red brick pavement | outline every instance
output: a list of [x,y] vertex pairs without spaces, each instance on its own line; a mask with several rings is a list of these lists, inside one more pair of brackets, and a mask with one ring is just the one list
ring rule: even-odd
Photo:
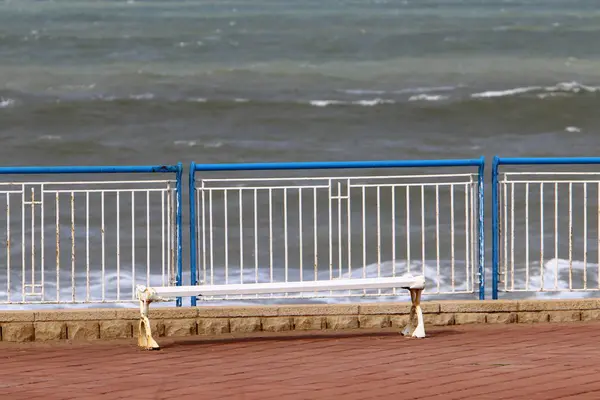
[[354,331],[326,334],[263,334],[252,337],[162,339],[163,350],[156,352],[138,351],[133,340],[89,343],[16,344],[0,343],[0,399],[8,399],[171,399],[430,399],[600,399],[600,323],[458,326],[429,329],[429,337],[423,340],[407,339],[392,331]]

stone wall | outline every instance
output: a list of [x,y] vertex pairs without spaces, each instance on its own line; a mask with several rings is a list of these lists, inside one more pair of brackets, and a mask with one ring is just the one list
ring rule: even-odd
[[[204,335],[216,335],[229,333],[276,332],[295,330],[337,330],[361,328],[402,328],[407,321],[411,303],[381,303],[377,304],[263,306],[236,307],[160,308],[151,309],[150,316],[154,337]],[[135,309],[100,309],[45,311],[0,311],[0,337],[2,341],[18,342],[60,340],[81,340],[131,338],[137,336],[139,311]],[[426,327],[460,324],[475,324],[566,322],[600,320],[600,300],[507,301],[447,301],[422,303]]]

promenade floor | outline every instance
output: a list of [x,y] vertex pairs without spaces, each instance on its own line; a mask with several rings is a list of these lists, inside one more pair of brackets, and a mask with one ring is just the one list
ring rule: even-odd
[[242,399],[584,399],[600,399],[600,322],[564,324],[449,326],[429,329],[427,339],[408,339],[391,330],[379,331],[358,330],[339,332],[268,334],[203,338],[160,338],[162,350],[151,352],[138,350],[133,339],[79,343],[34,343],[22,344],[0,343],[0,399],[30,399]]

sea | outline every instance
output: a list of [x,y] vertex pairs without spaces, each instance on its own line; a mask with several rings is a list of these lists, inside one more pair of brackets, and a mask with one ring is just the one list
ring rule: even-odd
[[468,158],[491,157],[594,156],[600,152],[600,40],[600,11],[597,0],[225,0],[0,0],[0,158],[2,166],[57,165],[112,165],[188,163],[192,161],[204,163]]

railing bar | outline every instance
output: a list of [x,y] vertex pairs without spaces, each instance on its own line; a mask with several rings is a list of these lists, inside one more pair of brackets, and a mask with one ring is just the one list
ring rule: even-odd
[[40,187],[40,200],[39,202],[41,210],[40,211],[40,230],[41,250],[40,248],[41,256],[41,300],[44,301],[45,299],[45,230],[44,226],[45,220],[45,214],[44,195],[43,193],[44,187],[42,184]]
[[540,281],[541,285],[540,290],[543,291],[544,289],[545,276],[544,257],[544,189],[544,185],[542,182],[540,185]]
[[[207,267],[206,244],[207,239],[206,230],[206,201],[205,190],[203,189],[201,190],[202,212],[201,220],[202,228],[202,253],[203,275],[203,284],[206,284],[207,274]],[[200,201],[200,199],[197,200]]]
[[436,264],[437,289],[438,294],[440,291],[440,285],[441,281],[440,276],[440,237],[439,233],[440,227],[440,220],[439,199],[440,197],[439,192],[439,188],[437,185],[435,188],[436,197],[435,195],[436,217]]
[[584,204],[583,208],[584,216],[583,230],[584,230],[583,236],[584,242],[584,257],[583,264],[584,262],[583,271],[583,281],[584,289],[587,289],[587,259],[588,255],[587,244],[587,196],[588,198],[587,191],[587,183],[583,183],[584,199]]
[[86,301],[90,301],[90,255],[89,236],[90,238],[89,231],[90,216],[89,209],[90,211],[89,202],[89,193],[86,193]]
[[257,192],[258,191],[254,190],[254,242],[255,264],[255,282],[258,283],[259,258],[258,253],[258,219],[257,196]]
[[504,229],[504,283],[505,291],[509,290],[508,289],[508,283],[509,279],[508,274],[508,266],[509,262],[508,257],[508,235],[509,237],[508,230],[508,190],[506,182],[501,183],[503,187],[504,205],[504,222],[505,220]]
[[[424,184],[421,187],[421,250],[422,254],[421,255],[422,271],[423,277],[425,274],[425,258],[426,254],[425,235],[425,205]],[[468,247],[467,249],[466,257],[468,258]],[[468,212],[468,207],[466,207],[466,212]],[[468,221],[468,213],[467,215],[466,221]],[[468,229],[468,223],[465,228]],[[468,234],[467,236],[467,242],[468,240]]]
[[302,206],[302,190],[301,186],[298,190],[298,206],[299,214],[298,212],[299,234],[299,277],[300,281],[303,281],[303,241]]
[[337,181],[337,206],[338,216],[337,220],[338,224],[338,277],[341,278],[342,276],[342,228],[341,195],[341,183]]
[[569,289],[573,289],[572,283],[573,263],[572,257],[573,245],[573,230],[572,207],[572,181],[569,184]]
[[105,300],[105,283],[106,279],[105,278],[105,195],[103,191],[101,194],[101,235],[102,243],[101,247],[102,255],[101,274],[102,284],[101,282],[102,288],[102,300]]
[[228,191],[224,191],[223,205],[224,209],[224,264],[225,271],[224,269],[225,277],[224,275],[225,284],[228,284],[229,267],[228,262],[228,203]]
[[273,218],[272,195],[272,191],[273,190],[269,189],[269,264],[270,282],[273,282],[273,267],[274,269],[273,260]]
[[31,282],[32,292],[34,291],[36,278],[35,280],[35,195],[34,188],[31,188],[30,192],[31,194]]
[[209,244],[210,264],[210,284],[214,284],[214,245],[213,230],[214,232],[213,225],[213,198],[212,191],[209,191],[209,236],[210,240]]
[[455,290],[455,225],[454,194],[454,185],[450,185],[450,201],[451,205],[450,206],[451,228],[451,282],[452,292],[456,291]]
[[348,245],[347,249],[348,257],[348,278],[352,277],[351,273],[352,273],[352,251],[351,228],[351,190],[350,181],[348,178],[347,183],[347,198],[346,202],[347,210],[347,239]]
[[470,185],[466,184],[464,189],[465,199],[465,275],[465,287],[468,291],[469,288],[470,266],[469,254],[470,254],[469,244],[470,246],[469,223],[469,191]]
[[410,187],[407,186],[406,189],[406,247],[406,259],[407,273],[411,273],[411,250],[410,219]]
[[[366,278],[367,258],[366,253],[367,255],[366,246],[366,232],[367,228],[366,223],[366,188],[362,188],[362,203],[361,201],[362,208],[361,212],[362,222],[362,259],[363,263],[362,272],[362,278]],[[366,290],[362,292],[366,294]],[[394,218],[392,213],[392,219]]]
[[7,301],[11,303],[11,241],[10,218],[10,194],[6,192],[6,205],[7,203],[6,212],[6,221],[7,219],[6,230],[7,235],[6,242],[6,260],[7,282]]
[[71,191],[70,203],[71,201],[71,280],[72,300],[74,303],[76,296],[76,292],[75,269],[75,194]]
[[381,226],[380,197],[380,189],[381,188],[377,187],[376,196],[377,218],[377,277],[381,277]]
[[515,270],[515,265],[514,261],[515,257],[514,245],[515,239],[515,202],[514,200],[515,196],[514,183],[511,183],[511,201],[510,199],[511,207],[511,218],[510,216],[511,224],[511,233],[510,238],[511,245],[510,243],[511,248],[510,253],[511,275],[511,290],[514,290]]
[[132,271],[131,275],[132,283],[132,299],[135,299],[136,274],[135,261],[135,192],[131,192],[131,235],[132,257]]
[[238,204],[239,216],[239,241],[240,247],[239,251],[240,263],[240,283],[244,283],[243,277],[244,265],[244,256],[243,247],[244,249],[243,240],[243,197],[242,190],[238,190],[238,198],[239,206]]
[[332,238],[333,234],[332,221],[332,191],[331,187],[332,183],[329,179],[328,192],[328,223],[329,245],[329,279],[333,279],[333,243]]
[[[57,302],[60,302],[60,212],[59,195],[57,192],[55,195],[55,202],[56,224],[56,270],[56,288]],[[24,233],[23,231],[23,258],[24,256]],[[23,267],[24,269],[24,262]]]
[[559,261],[558,256],[558,183],[555,183],[554,186],[554,240],[555,262],[554,290],[558,289],[558,265]]
[[314,248],[314,281],[318,280],[318,243],[317,212],[317,189],[313,187],[313,212],[314,242],[313,244]]
[[600,288],[600,183],[598,183],[597,188],[597,240],[598,262],[597,266],[598,270],[597,280],[598,288]]
[[[339,178],[335,176],[319,176],[317,177],[285,177],[263,178],[213,178],[203,179],[202,181],[207,183],[216,182],[258,182],[281,181],[327,181]],[[434,174],[412,175],[377,175],[368,177],[369,180],[390,179],[403,179],[407,178],[414,179],[430,178],[461,177],[472,177],[478,174],[474,173],[456,173],[454,174]],[[344,177],[351,180],[365,179],[365,176],[355,175]],[[322,184],[322,188],[326,188],[326,184]],[[113,183],[111,182],[103,182],[106,183]]]
[[283,214],[284,220],[284,266],[285,282],[288,282],[289,274],[288,276],[289,271],[288,270],[289,266],[288,249],[288,206],[287,191],[287,187],[284,190],[284,216]]
[[[120,237],[120,193],[116,193],[116,220],[117,228],[116,237],[117,247],[116,251],[117,265],[116,263],[117,275],[116,277],[117,281],[117,300],[120,300],[120,296],[121,260]],[[163,255],[162,259],[163,281],[162,283],[164,287],[164,192],[162,198],[162,206],[161,219],[163,220],[162,224],[162,249]],[[88,235],[86,232],[86,236]]]
[[147,274],[146,285],[150,287],[150,264],[151,260],[150,259],[151,255],[150,250],[150,192],[146,192],[146,256],[147,260],[146,273]]
[[529,266],[529,183],[526,183],[525,188],[525,275],[526,273],[525,284],[526,290],[529,290],[530,264]]
[[171,275],[172,253],[172,217],[172,196],[170,182],[168,185],[168,190],[166,198],[167,207],[166,214],[167,223],[166,223],[167,257],[167,284],[170,285],[171,283]]

